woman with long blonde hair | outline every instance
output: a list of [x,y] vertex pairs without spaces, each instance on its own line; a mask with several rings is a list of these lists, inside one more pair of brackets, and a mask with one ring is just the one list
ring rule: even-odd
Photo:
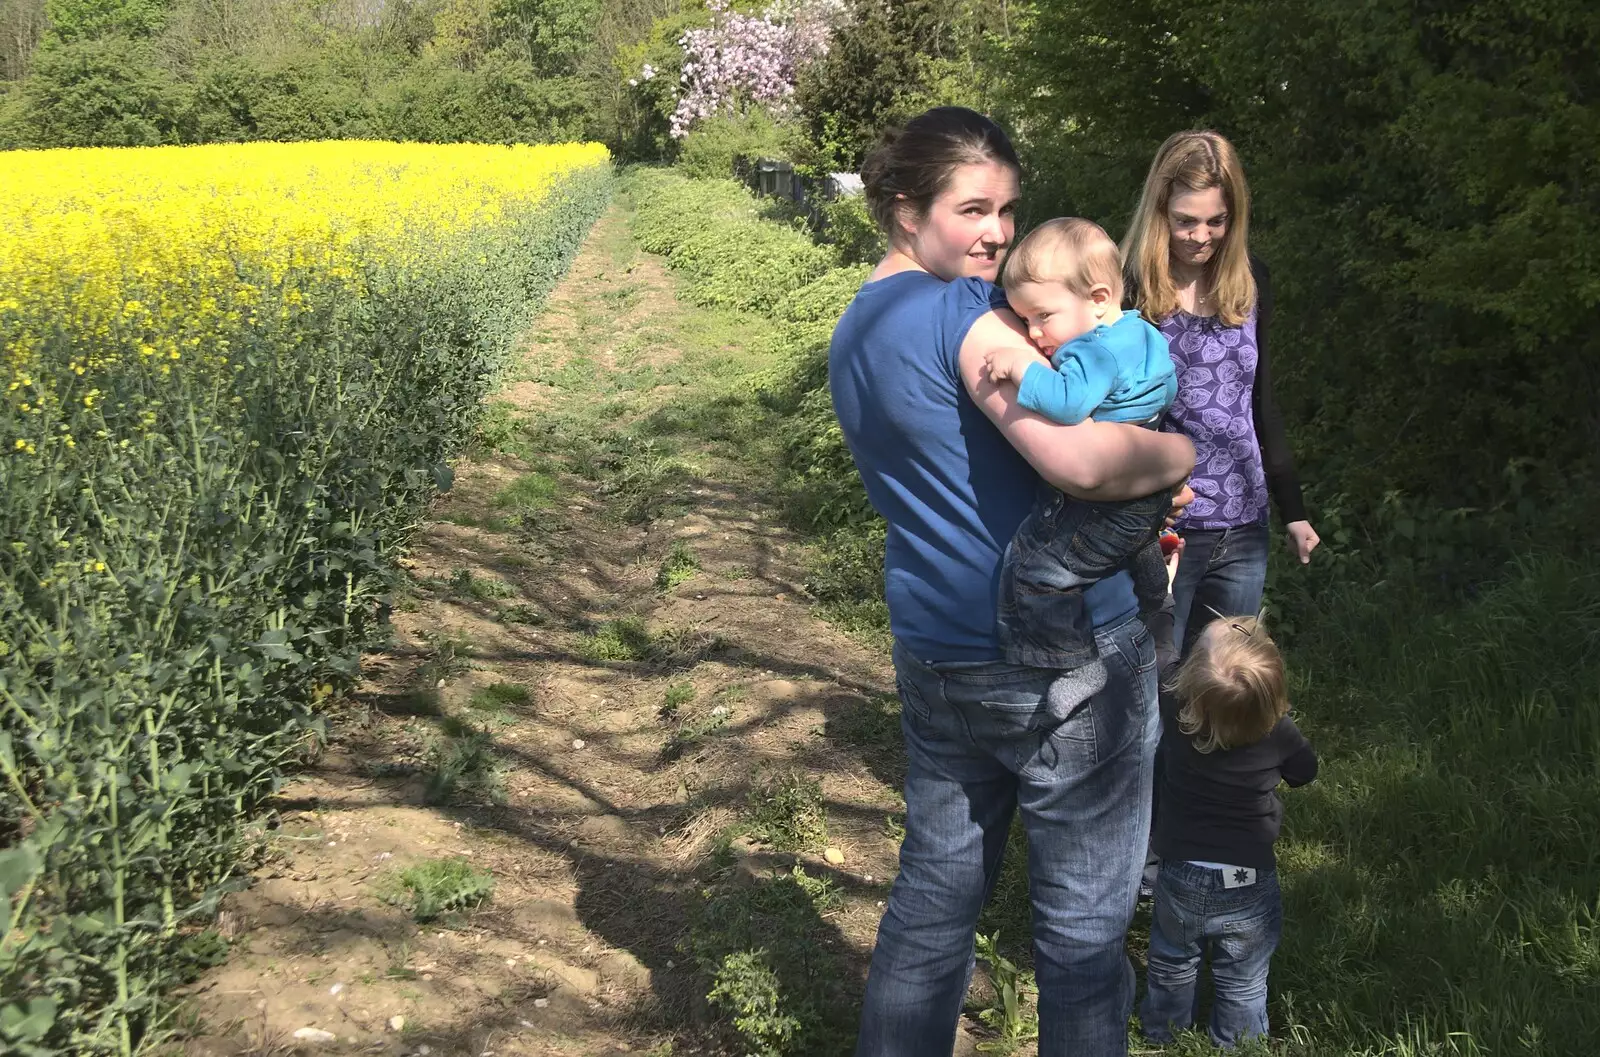
[[1137,308],[1165,334],[1180,386],[1165,428],[1186,434],[1195,444],[1198,459],[1191,483],[1196,497],[1175,527],[1185,542],[1173,584],[1175,637],[1186,653],[1213,613],[1255,613],[1260,607],[1265,585],[1269,540],[1268,497],[1276,502],[1294,554],[1304,564],[1321,541],[1309,521],[1279,411],[1273,399],[1266,348],[1273,296],[1268,271],[1249,251],[1250,197],[1242,166],[1232,145],[1215,131],[1184,131],[1167,138],[1152,162],[1132,223],[1122,245],[1128,305]]

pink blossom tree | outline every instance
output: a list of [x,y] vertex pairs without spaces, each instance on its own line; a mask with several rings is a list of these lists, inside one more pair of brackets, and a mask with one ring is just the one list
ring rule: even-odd
[[676,106],[669,122],[672,136],[682,139],[696,123],[718,114],[743,111],[752,106],[764,107],[776,117],[792,113],[792,98],[800,68],[826,54],[832,29],[846,14],[846,0],[778,0],[758,16],[731,11],[727,0],[710,0],[711,26],[687,31],[680,40],[684,55]]

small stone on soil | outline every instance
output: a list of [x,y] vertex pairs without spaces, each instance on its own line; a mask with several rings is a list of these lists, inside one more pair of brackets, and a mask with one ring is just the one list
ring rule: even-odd
[[549,1000],[546,998],[539,998],[534,1001],[535,1008],[542,1009],[549,1007]]
[[824,850],[823,856],[826,862],[833,865],[840,865],[845,861],[845,857],[841,849],[830,847]]
[[574,750],[583,750],[586,746],[586,742],[582,739],[574,739],[572,746]]
[[396,1015],[389,1018],[388,1025],[390,1029],[395,1032],[401,1032],[405,1025],[405,1017],[402,1015]]

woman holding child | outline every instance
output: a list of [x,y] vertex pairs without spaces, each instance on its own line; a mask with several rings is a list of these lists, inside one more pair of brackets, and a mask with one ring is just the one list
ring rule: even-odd
[[[906,837],[869,973],[857,1055],[922,1057],[949,1052],[972,970],[975,923],[1000,865],[1013,812],[1020,810],[1028,838],[1042,1057],[1124,1055],[1134,978],[1123,947],[1147,842],[1153,755],[1158,729],[1154,648],[1126,571],[1075,588],[1069,629],[1092,636],[1094,653],[1074,668],[1007,662],[998,621],[1002,558],[1044,483],[1108,509],[1178,487],[1193,466],[1193,446],[1185,436],[1142,428],[1135,419],[1062,424],[1021,405],[1016,386],[995,381],[986,365],[1013,357],[1050,368],[993,285],[1012,240],[1020,165],[1001,128],[971,110],[939,107],[886,136],[862,168],[867,200],[891,247],[839,322],[830,349],[830,383],[836,412],[870,499],[888,524],[885,579],[907,758]],[[1113,281],[1065,287],[1082,324],[1118,309]]]
[[1267,570],[1269,494],[1286,524],[1291,550],[1305,564],[1320,541],[1307,516],[1281,416],[1273,399],[1267,348],[1273,301],[1269,273],[1248,250],[1249,194],[1242,167],[1231,143],[1213,131],[1186,131],[1170,136],[1155,155],[1123,247],[1127,306],[1139,309],[1167,337],[1180,392],[1168,414],[1168,429],[1182,432],[1195,443],[1197,463],[1191,482],[1196,497],[1176,526],[1185,543],[1173,587],[1176,640],[1185,653],[1214,614],[1255,614],[1261,606]]

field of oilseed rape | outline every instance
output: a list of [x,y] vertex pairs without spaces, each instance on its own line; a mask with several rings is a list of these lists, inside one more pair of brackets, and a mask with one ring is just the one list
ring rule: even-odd
[[203,926],[241,858],[251,804],[276,787],[282,767],[315,736],[317,701],[353,683],[362,647],[373,642],[395,555],[471,430],[482,395],[610,194],[610,160],[600,145],[519,147],[334,142],[0,153],[0,807],[0,1052],[20,1055],[128,1053],[151,1048],[171,1022],[161,994],[217,944]]

